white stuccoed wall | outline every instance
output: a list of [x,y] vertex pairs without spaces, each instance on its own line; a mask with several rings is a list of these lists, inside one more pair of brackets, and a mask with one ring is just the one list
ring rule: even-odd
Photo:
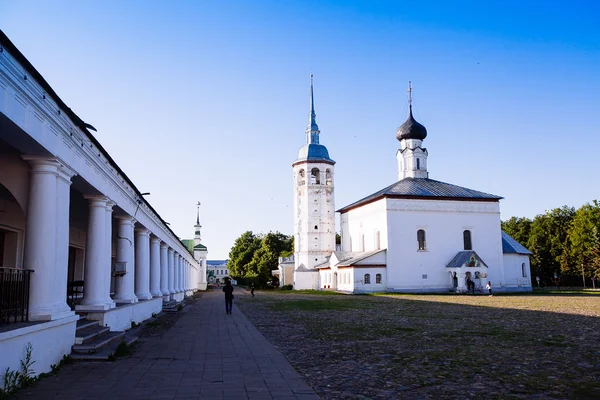
[[[508,290],[515,291],[523,290],[524,291],[531,291],[531,273],[530,269],[529,256],[518,254],[504,254],[503,257],[505,277],[505,285]],[[525,263],[525,270],[526,276],[524,277],[522,273],[522,264]]]
[[[489,266],[488,278],[497,286],[504,284],[499,202],[442,201],[395,199],[387,199],[388,214],[387,276],[389,289],[439,290],[450,287],[451,283],[446,268],[447,263],[460,251],[464,250],[463,237],[463,230],[471,230],[473,249]],[[426,251],[418,251],[417,230],[424,229],[426,233]],[[427,279],[423,279],[423,274],[427,275]]]
[[[377,201],[349,211],[341,215],[341,221],[344,250],[349,250],[352,241],[352,251],[360,251],[360,236],[364,235],[365,251],[373,250],[376,232],[380,231],[381,249],[387,248],[387,262],[386,281],[388,290],[406,290],[410,291],[445,290],[452,286],[445,266],[458,252],[463,250],[463,230],[471,230],[473,248],[489,266],[488,279],[497,287],[505,285],[501,239],[499,202],[398,199],[387,198]],[[426,231],[427,251],[418,251],[417,232],[420,228]],[[340,290],[347,290],[347,285],[340,285]]]
[[[340,219],[342,236],[342,250],[356,252],[377,250],[377,232],[379,232],[379,249],[385,249],[387,241],[387,230],[386,203],[385,198],[371,203],[367,204],[342,214]],[[364,235],[364,250],[362,247],[362,238]]]

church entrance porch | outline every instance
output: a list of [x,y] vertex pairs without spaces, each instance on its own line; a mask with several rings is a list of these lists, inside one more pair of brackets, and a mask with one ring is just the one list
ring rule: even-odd
[[485,279],[488,275],[488,267],[478,255],[473,251],[461,251],[446,265],[449,276],[449,284],[450,290],[459,293],[483,293],[483,289],[485,285]]

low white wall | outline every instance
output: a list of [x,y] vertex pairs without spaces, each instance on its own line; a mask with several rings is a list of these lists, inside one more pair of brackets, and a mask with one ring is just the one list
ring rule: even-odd
[[[355,292],[385,292],[387,287],[386,282],[386,267],[370,268],[362,268],[356,267],[354,272],[356,277]],[[364,275],[369,273],[370,277],[370,283],[366,284],[364,280]],[[381,283],[376,283],[376,275],[381,273]]]
[[154,299],[144,300],[131,304],[121,305],[113,309],[104,312],[90,313],[87,314],[87,319],[99,321],[100,325],[110,327],[110,331],[124,331],[131,328],[131,322],[139,323],[147,319],[152,317],[152,314],[158,314],[162,309],[162,298],[152,298]]
[[308,271],[294,271],[294,290],[305,290],[318,289],[318,285],[319,275],[317,270],[312,270]]
[[[58,364],[64,355],[70,354],[75,341],[76,321],[80,318],[76,314],[68,317],[47,322],[39,323],[0,333],[0,374],[4,374],[7,367],[11,370],[20,370],[20,362],[25,359],[27,344],[32,343],[32,358],[35,362],[32,367],[36,376],[42,373],[51,372],[51,365]],[[3,383],[3,375],[0,375],[0,387]]]

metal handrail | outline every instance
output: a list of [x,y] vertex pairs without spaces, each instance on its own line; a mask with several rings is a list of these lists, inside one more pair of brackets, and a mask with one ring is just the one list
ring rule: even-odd
[[0,267],[0,325],[19,322],[27,322],[29,315],[29,297],[31,274],[35,271],[33,270],[5,267]]

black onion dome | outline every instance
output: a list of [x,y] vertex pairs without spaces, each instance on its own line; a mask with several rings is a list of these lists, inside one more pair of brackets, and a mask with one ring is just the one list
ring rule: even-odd
[[397,129],[396,137],[399,141],[405,139],[415,139],[424,140],[427,135],[427,131],[425,127],[421,124],[415,120],[412,114],[412,106],[409,112],[409,118]]

